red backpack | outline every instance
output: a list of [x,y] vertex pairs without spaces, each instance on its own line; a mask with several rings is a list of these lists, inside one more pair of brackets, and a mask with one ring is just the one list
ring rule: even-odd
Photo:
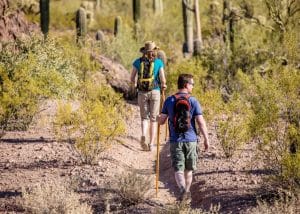
[[175,117],[173,118],[173,122],[174,128],[176,133],[183,133],[187,131],[191,126],[191,116],[190,112],[191,106],[189,100],[190,95],[188,94],[176,94],[174,95],[175,99],[175,104],[174,109]]

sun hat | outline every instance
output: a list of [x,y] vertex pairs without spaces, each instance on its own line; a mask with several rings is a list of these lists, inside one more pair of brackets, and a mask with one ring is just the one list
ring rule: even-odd
[[159,50],[159,49],[158,45],[157,47],[154,41],[146,41],[143,47],[140,48],[140,52],[144,53],[148,51],[150,51]]

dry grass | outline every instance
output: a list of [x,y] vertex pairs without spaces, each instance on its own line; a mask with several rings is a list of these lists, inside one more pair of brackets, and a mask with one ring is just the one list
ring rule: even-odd
[[83,213],[87,214],[92,213],[92,209],[88,204],[84,203],[80,203],[80,197],[78,194],[66,187],[65,183],[48,183],[44,184],[39,184],[29,190],[23,190],[23,205],[26,211],[32,213],[50,213],[54,214],[58,213],[60,214],[64,213],[81,214]]
[[184,202],[180,202],[172,205],[166,208],[167,209],[158,210],[158,213],[171,214],[218,214],[220,209],[220,205],[211,205],[209,210],[207,211],[200,209],[193,209],[191,208],[189,203]]
[[130,172],[121,174],[119,179],[118,186],[118,191],[124,202],[126,204],[132,205],[133,204],[137,204],[144,201],[149,198],[149,193],[152,187],[153,183],[151,177],[146,178],[145,176],[141,175],[134,171]]
[[296,193],[292,193],[287,191],[282,191],[284,192],[279,193],[279,197],[274,200],[270,202],[262,201],[263,200],[258,201],[258,206],[248,211],[247,213],[256,214],[264,213],[265,214],[271,214],[278,213],[291,214],[300,213],[300,192]]

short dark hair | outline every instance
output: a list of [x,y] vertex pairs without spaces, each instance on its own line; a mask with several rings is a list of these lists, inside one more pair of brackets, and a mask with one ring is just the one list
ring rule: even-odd
[[190,83],[191,79],[193,79],[193,75],[191,74],[180,74],[178,78],[178,83],[177,81],[178,89],[183,89],[185,88],[187,83]]

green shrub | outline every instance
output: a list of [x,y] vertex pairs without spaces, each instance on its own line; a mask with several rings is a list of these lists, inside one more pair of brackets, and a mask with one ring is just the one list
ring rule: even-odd
[[218,119],[217,135],[225,155],[227,158],[232,157],[237,150],[245,143],[250,139],[248,124],[249,123],[248,119],[251,112],[249,108],[243,101],[240,97],[236,95],[230,102],[226,104],[223,111],[222,110],[223,118]]
[[27,41],[17,41],[14,43],[5,44],[4,48],[0,50],[0,71],[1,75],[0,80],[0,104],[1,108],[0,123],[1,129],[26,129],[37,110],[37,106],[41,100],[51,97],[65,97],[70,95],[78,84],[78,80],[74,70],[75,60],[65,55],[64,49],[60,47],[55,41],[49,39],[45,44],[41,38],[33,37]]
[[289,185],[296,185],[299,180],[299,161],[298,150],[296,154],[291,154],[289,150],[292,143],[295,143],[297,148],[300,136],[299,121],[300,116],[299,109],[299,87],[300,75],[296,70],[290,67],[282,67],[275,64],[270,68],[274,69],[265,74],[260,74],[256,72],[251,76],[240,74],[236,75],[239,83],[235,85],[240,89],[242,95],[249,103],[253,112],[250,116],[250,120],[249,124],[251,137],[258,145],[260,157],[266,168],[272,170],[275,174],[274,178],[281,183],[285,183]]
[[78,214],[83,213],[87,213],[93,214],[92,208],[88,204],[84,203],[80,203],[80,196],[76,193],[68,188],[63,182],[58,182],[56,183],[46,183],[42,184],[40,183],[36,185],[32,188],[28,190],[23,189],[22,191],[23,205],[27,212],[38,214],[41,213],[71,213]]
[[82,158],[83,162],[91,164],[96,160],[99,154],[111,146],[114,138],[119,135],[124,133],[125,129],[123,117],[125,114],[125,110],[121,95],[115,93],[112,89],[107,86],[100,85],[95,87],[95,83],[86,82],[83,91],[82,98],[77,108],[72,108],[71,104],[64,104],[59,106],[54,124],[57,135],[60,139],[66,138],[70,141],[75,141],[74,148],[79,153]]

